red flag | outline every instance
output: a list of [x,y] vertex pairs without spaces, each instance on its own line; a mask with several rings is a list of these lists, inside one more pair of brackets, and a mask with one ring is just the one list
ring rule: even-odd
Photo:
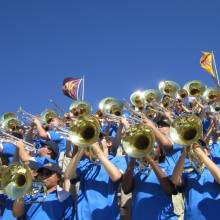
[[74,100],[78,100],[78,95],[80,84],[82,80],[82,78],[74,78],[68,77],[63,80],[63,89],[62,87],[63,91],[64,95],[65,95]]

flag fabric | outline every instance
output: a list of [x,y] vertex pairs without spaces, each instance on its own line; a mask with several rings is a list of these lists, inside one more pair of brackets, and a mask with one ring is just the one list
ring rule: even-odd
[[212,75],[212,77],[216,78],[216,75],[213,69],[212,63],[213,61],[213,57],[212,53],[208,52],[202,52],[203,54],[201,58],[200,59],[200,64],[202,68],[203,68]]
[[63,80],[63,85],[62,89],[64,94],[65,95],[74,100],[78,100],[78,96],[80,84],[82,80],[82,78],[74,78],[68,77]]

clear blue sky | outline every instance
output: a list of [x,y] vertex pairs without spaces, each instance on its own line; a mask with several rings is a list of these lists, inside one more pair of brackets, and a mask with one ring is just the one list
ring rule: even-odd
[[129,99],[130,94],[137,89],[156,88],[160,80],[175,80],[181,85],[190,80],[199,79],[209,85],[213,85],[211,78],[199,65],[199,59],[201,55],[201,50],[214,50],[217,64],[220,73],[220,1],[194,0],[156,0],[152,1],[128,0],[77,0],[65,0],[61,1],[51,0],[0,0],[0,44],[1,108],[0,113],[8,111],[16,111],[18,107],[22,106],[28,111],[36,114],[51,106],[48,100],[52,98],[66,109],[72,101],[63,95],[61,88],[64,77],[85,75],[85,99],[92,104],[95,110],[99,102],[103,97],[112,96],[120,99],[124,98]]

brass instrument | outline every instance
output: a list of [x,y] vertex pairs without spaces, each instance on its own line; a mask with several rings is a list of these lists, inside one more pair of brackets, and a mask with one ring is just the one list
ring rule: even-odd
[[20,198],[26,194],[30,193],[32,188],[32,178],[30,170],[27,166],[20,164],[13,164],[7,167],[2,167],[0,168],[0,172],[1,180],[0,178],[1,186],[9,198],[14,200]]
[[217,89],[212,87],[213,88],[207,88],[204,93],[203,96],[204,100],[208,103],[211,102],[215,102],[217,99]]
[[24,146],[25,150],[26,150],[30,152],[35,153],[37,152],[37,150],[35,146],[35,145],[32,144],[16,137],[8,133],[1,129],[0,130],[0,143],[11,143],[15,145],[16,145],[16,142],[21,141],[24,143],[25,147]]
[[4,121],[7,119],[16,118],[16,114],[12,112],[7,112],[3,114],[0,119],[0,124],[3,120]]
[[159,91],[163,94],[171,97],[175,97],[177,93],[180,88],[180,87],[176,82],[172,81],[161,81],[158,86],[159,87]]
[[99,108],[102,112],[103,111],[105,106],[110,103],[115,103],[117,100],[113,97],[107,97],[103,99],[99,102]]
[[145,125],[138,124],[134,126],[129,128],[125,133],[123,138],[122,139],[122,143],[124,151],[130,156],[136,158],[140,158],[144,157],[152,152],[155,140],[155,138],[153,134],[153,132],[149,127]]
[[192,80],[194,81],[191,81],[185,84],[183,88],[184,89],[186,90],[189,96],[194,97],[201,97],[203,94],[205,90],[206,89],[204,84],[200,81],[196,80]]
[[188,92],[184,89],[180,89],[179,91],[178,89],[177,96],[178,99],[183,99],[187,97],[188,96]]
[[170,136],[171,138],[174,142],[183,146],[188,146],[198,141],[202,136],[202,132],[203,132],[201,119],[198,116],[190,114],[185,114],[178,117],[172,121],[170,129]]
[[104,105],[102,111],[103,113],[112,114],[117,116],[121,116],[122,114],[123,107],[123,103],[119,101],[114,101],[116,102],[111,102],[107,104]]
[[12,117],[13,118],[8,117],[10,118],[7,118],[3,120],[1,120],[0,125],[1,128],[5,131],[10,132],[15,130],[17,128],[15,127],[21,126],[21,122],[16,118]]
[[69,110],[69,111],[76,117],[89,115],[91,112],[91,108],[90,104],[84,101],[75,101],[70,105]]
[[149,104],[156,102],[159,102],[161,100],[161,96],[162,96],[160,92],[158,90],[152,89],[147,89],[149,90],[145,90],[143,93],[146,103]]
[[75,120],[71,122],[68,130],[61,128],[57,128],[60,133],[67,138],[80,147],[86,147],[94,143],[98,140],[100,132],[100,125],[98,120],[95,116],[89,115],[87,116],[83,116],[79,117]]
[[143,92],[138,90],[138,91],[135,92],[131,94],[130,99],[131,102],[133,106],[140,108],[138,107],[144,107],[145,105],[145,99],[144,94]]

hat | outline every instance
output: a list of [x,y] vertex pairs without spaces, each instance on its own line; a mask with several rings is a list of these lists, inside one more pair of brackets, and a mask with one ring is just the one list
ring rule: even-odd
[[52,150],[57,156],[59,154],[59,150],[58,143],[51,141],[45,141],[40,143],[44,146],[45,145],[46,145],[48,149]]
[[58,164],[52,163],[48,163],[42,166],[42,167],[38,169],[38,173],[39,172],[43,169],[46,169],[54,172],[60,175],[62,175],[62,171],[60,167],[59,168]]

